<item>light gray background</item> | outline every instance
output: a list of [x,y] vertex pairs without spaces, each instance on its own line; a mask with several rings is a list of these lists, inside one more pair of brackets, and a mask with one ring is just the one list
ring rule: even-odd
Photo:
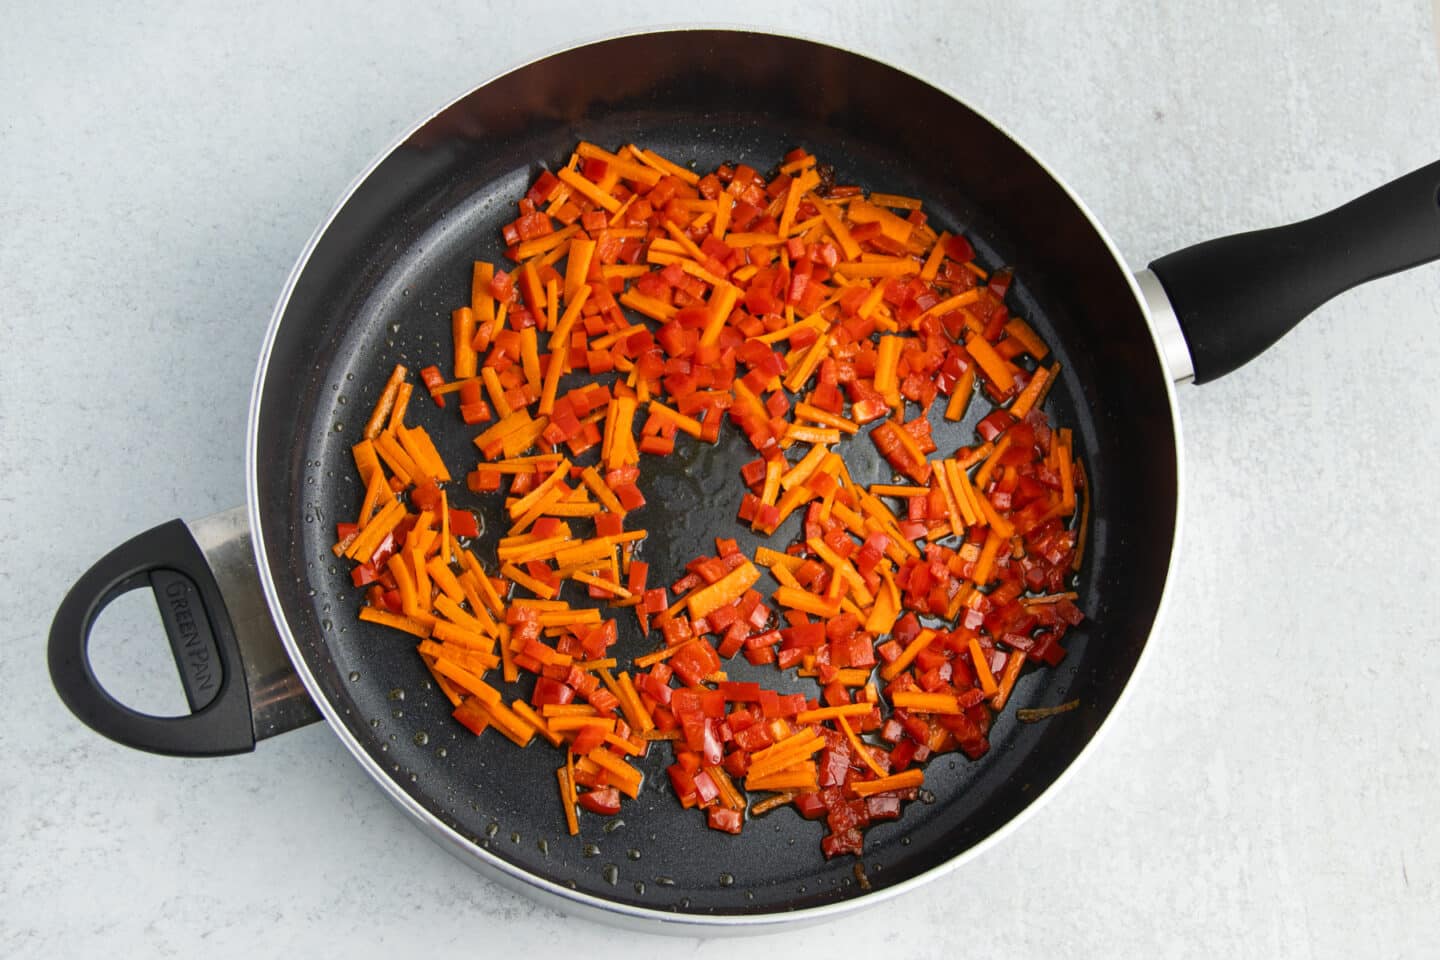
[[[48,621],[63,590],[96,556],[132,533],[174,516],[195,517],[242,501],[243,432],[254,358],[274,300],[299,249],[353,174],[415,119],[504,66],[572,41],[682,13],[681,7],[584,3],[101,4],[11,0],[0,14],[0,657],[0,953],[8,956],[165,955],[533,956],[576,947],[589,957],[781,955],[1008,956],[1434,956],[1440,939],[1440,719],[1440,590],[1436,590],[1440,266],[1387,280],[1334,301],[1261,361],[1214,385],[1179,391],[1187,442],[1185,541],[1166,622],[1135,688],[1095,755],[1019,833],[950,876],[873,912],[752,943],[675,944],[554,915],[481,880],[410,827],[322,725],[287,736],[243,758],[189,762],[138,755],[88,733],[59,706],[42,660]],[[806,33],[906,66],[998,118],[1071,182],[1136,266],[1180,244],[1312,214],[1440,155],[1434,11],[1427,0],[1143,3],[777,3],[739,0],[710,9],[735,22]],[[137,598],[104,619],[98,651],[106,680],[154,709],[178,703],[178,684],[150,678],[165,663],[159,638],[122,639],[155,621]]]

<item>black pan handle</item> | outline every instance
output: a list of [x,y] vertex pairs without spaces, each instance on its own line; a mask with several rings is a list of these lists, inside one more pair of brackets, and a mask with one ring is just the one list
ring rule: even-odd
[[[290,665],[261,601],[259,614],[254,611],[260,593],[243,510],[234,510],[197,521],[192,527],[176,519],[134,537],[96,562],[74,585],[59,606],[51,628],[48,657],[52,682],[65,705],[88,727],[124,745],[156,753],[179,756],[217,756],[253,751],[256,740],[319,718]],[[97,680],[89,659],[89,636],[99,612],[122,593],[147,587],[153,591],[191,712],[178,717],[157,717],[137,712],[113,698]]]
[[1215,379],[1254,359],[1321,304],[1354,286],[1440,258],[1440,161],[1421,168],[1325,214],[1290,225],[1220,238],[1192,246],[1153,261],[1149,267],[1163,286],[1190,351],[1196,384]]

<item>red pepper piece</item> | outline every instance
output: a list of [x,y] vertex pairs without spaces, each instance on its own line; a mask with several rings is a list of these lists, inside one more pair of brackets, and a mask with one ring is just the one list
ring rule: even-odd
[[707,824],[712,829],[732,834],[740,834],[743,826],[743,817],[741,812],[722,806],[717,805],[710,808],[707,813]]
[[610,786],[601,788],[595,788],[579,794],[576,799],[582,807],[594,813],[606,816],[614,816],[620,812],[620,796],[617,788]]

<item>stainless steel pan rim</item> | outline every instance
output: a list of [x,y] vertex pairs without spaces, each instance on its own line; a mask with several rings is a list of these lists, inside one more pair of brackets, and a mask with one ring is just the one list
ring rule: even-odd
[[[262,589],[282,641],[299,677],[331,728],[364,769],[400,807],[418,821],[426,835],[490,879],[552,907],[607,923],[644,931],[692,935],[703,932],[714,935],[756,933],[779,926],[812,923],[882,903],[952,871],[1008,836],[1066,784],[1082,761],[1093,753],[1102,733],[1114,726],[1114,717],[1129,696],[1168,607],[1172,573],[1181,547],[1185,488],[1182,438],[1173,380],[1186,372],[1167,359],[1164,345],[1175,323],[1173,315],[1158,317],[1107,232],[1068,184],[1001,124],[979,110],[980,115],[1032,157],[1079,209],[1124,274],[1150,332],[1156,364],[1168,374],[1163,377],[1174,438],[1176,489],[1172,545],[1167,562],[1167,573],[1149,636],[1114,705],[1094,735],[1064,771],[999,829],[947,862],[894,885],[843,901],[794,911],[747,915],[706,915],[630,906],[575,891],[519,868],[473,844],[406,793],[351,735],[306,662],[284,614],[266,551],[258,496],[260,403],[275,340],[292,293],[318,243],[349,199],[386,158],[439,114],[479,88],[528,65],[597,42],[654,33],[699,30],[761,31],[730,25],[689,24],[639,29],[558,47],[498,72],[450,100],[411,126],[373,159],[350,184],[307,242],[288,277],[267,326],[253,383],[246,432],[246,506]],[[944,90],[912,71],[890,65],[921,82]],[[835,45],[796,33],[789,36],[827,47]]]

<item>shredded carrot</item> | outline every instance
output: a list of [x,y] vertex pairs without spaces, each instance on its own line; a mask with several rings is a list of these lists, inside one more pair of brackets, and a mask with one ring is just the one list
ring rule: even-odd
[[1026,661],[1026,655],[1022,652],[1017,650],[1008,653],[998,684],[998,689],[991,699],[991,707],[997,711],[1003,710],[1011,694]]
[[399,388],[407,374],[406,367],[397,364],[388,379],[363,430],[363,437],[368,440],[373,440],[380,432],[386,419],[394,407]]
[[850,704],[802,711],[795,716],[796,723],[816,723],[834,719],[842,719],[848,716],[862,716],[869,715],[873,708],[868,704]]
[[[405,424],[413,388],[402,365],[392,371],[352,452],[363,490],[356,522],[337,525],[334,552],[354,561],[364,620],[416,636],[417,655],[463,723],[525,745],[539,738],[567,755],[556,776],[568,830],[578,834],[577,788],[638,794],[644,775],[629,761],[666,739],[681,770],[703,770],[707,815],[717,830],[820,789],[819,752],[843,735],[857,761],[843,779],[848,797],[912,790],[924,782],[920,768],[895,773],[861,736],[894,709],[911,712],[908,734],[934,754],[959,748],[946,719],[976,701],[997,712],[1009,701],[1028,656],[1003,637],[1018,622],[1059,639],[1078,614],[1055,577],[1080,567],[1092,496],[1072,435],[1040,412],[1061,367],[1041,366],[1050,350],[1023,318],[1009,314],[1001,288],[1010,278],[979,267],[965,238],[927,224],[919,198],[820,183],[821,160],[804,149],[787,155],[776,182],[739,163],[702,175],[634,144],[613,151],[582,141],[564,166],[542,174],[504,236],[513,269],[475,261],[467,299],[450,312],[454,378],[425,367],[423,387],[439,408],[455,394],[481,461],[461,477],[473,493],[497,498],[508,526],[481,530],[492,509],[470,511],[448,468],[428,403],[421,423]],[[641,552],[646,530],[629,529],[649,496],[647,458],[718,442],[731,424],[756,451],[739,511],[753,533],[785,539],[764,547],[716,532],[715,555],[694,558],[678,579]],[[709,721],[745,709],[770,746],[750,751],[727,739],[721,764],[697,759],[694,697]],[[726,660],[742,653],[823,684],[821,702],[729,681]],[[866,431],[902,482],[857,484],[847,468],[847,444]],[[632,659],[615,656],[617,607],[632,607],[643,632],[661,631],[665,646]],[[966,420],[975,395],[1004,416],[985,417],[967,446],[929,428],[937,394],[950,423]],[[506,686],[528,674],[544,679],[534,691],[574,702],[534,705]],[[496,551],[496,577],[460,541],[479,535]],[[935,618],[901,646],[892,635],[910,614]],[[1051,586],[1045,596],[1025,596],[1035,566]],[[974,671],[934,669],[968,655]],[[765,567],[777,586],[756,590]],[[877,659],[886,698],[871,676]]]
[[754,564],[747,561],[718,581],[689,595],[685,600],[692,618],[705,617],[721,606],[733,602],[759,579],[760,575],[758,568]]
[[746,806],[746,801],[723,768],[715,765],[705,764],[702,769],[708,774],[719,790],[719,799],[722,804],[732,810],[743,811]]
[[556,772],[563,810],[569,835],[574,836],[580,832],[575,808],[576,798],[569,758],[571,754],[567,753],[567,766],[559,767]]
[[1010,407],[1011,414],[1017,419],[1023,419],[1035,405],[1038,399],[1045,390],[1051,372],[1047,368],[1039,367],[1035,371],[1029,382]]
[[892,703],[897,707],[902,707],[917,713],[956,714],[962,712],[957,699],[954,695],[905,691],[893,694]]
[[614,786],[632,799],[638,796],[642,778],[641,773],[603,747],[598,747],[586,755],[590,760],[605,770]]
[[746,788],[757,790],[797,790],[805,792],[812,792],[818,789],[818,775],[814,762],[807,762],[791,770],[783,770],[763,775],[756,774],[752,771],[746,778]]
[[796,793],[789,791],[784,791],[774,794],[750,806],[749,812],[752,817],[762,815],[772,810],[790,803],[795,799]]
[[858,797],[868,797],[876,794],[920,787],[924,781],[923,770],[913,769],[874,780],[852,782],[849,788]]
[[428,625],[416,618],[396,614],[370,606],[360,607],[359,618],[365,621],[379,624],[403,631],[419,637],[427,637],[431,634]]
[[[880,778],[885,778],[886,772],[875,761],[870,752],[870,748],[863,743],[849,724],[844,715],[838,715],[836,719],[842,731],[846,736],[854,751],[865,765]],[[866,704],[867,709],[872,709],[870,705]]]
[[998,687],[983,651],[977,638],[972,636],[968,641],[967,647],[970,657],[980,683],[982,692],[987,696],[994,696],[998,691]]

